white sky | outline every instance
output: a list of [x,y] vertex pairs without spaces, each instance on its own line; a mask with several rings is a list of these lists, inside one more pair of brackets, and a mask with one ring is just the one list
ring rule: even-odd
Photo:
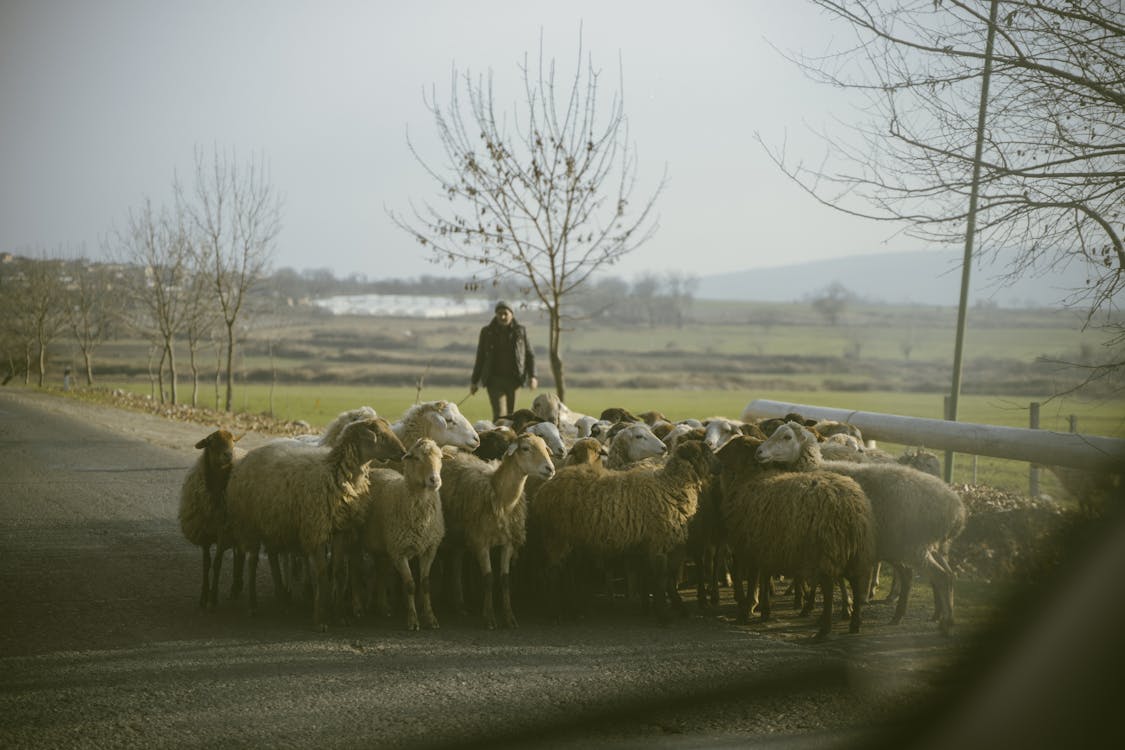
[[409,200],[432,197],[434,184],[406,150],[405,132],[425,147],[434,130],[421,93],[432,86],[444,101],[453,67],[493,73],[500,100],[516,103],[521,86],[516,61],[536,52],[541,28],[547,54],[572,70],[581,22],[585,48],[611,82],[620,56],[624,71],[625,110],[640,159],[638,196],[655,186],[666,164],[670,182],[658,205],[661,226],[655,238],[611,271],[627,277],[646,270],[679,270],[699,275],[865,253],[919,249],[910,239],[884,242],[892,230],[825,209],[780,174],[751,137],[756,129],[771,143],[788,136],[790,154],[806,146],[806,159],[819,162],[821,146],[805,134],[805,122],[819,127],[853,115],[838,93],[808,82],[768,44],[815,53],[834,34],[848,34],[804,3],[785,0],[706,2],[469,1],[417,2],[146,2],[142,0],[0,0],[0,249],[19,253],[82,246],[96,258],[100,239],[147,196],[157,205],[168,202],[173,175],[190,176],[195,147],[263,153],[274,185],[284,198],[283,223],[273,265],[390,277],[458,273],[426,262],[423,250],[389,221],[384,208],[407,209]]

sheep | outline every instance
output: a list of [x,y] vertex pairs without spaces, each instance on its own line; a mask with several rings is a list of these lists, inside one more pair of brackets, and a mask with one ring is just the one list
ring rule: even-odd
[[593,425],[603,421],[588,415],[584,415],[575,421],[575,432],[577,438],[589,437],[592,436],[591,429]]
[[875,520],[877,559],[892,562],[903,588],[891,623],[898,623],[905,614],[915,566],[928,571],[934,591],[936,614],[940,631],[947,635],[953,627],[953,596],[954,574],[945,558],[944,551],[965,526],[966,511],[961,498],[938,478],[896,463],[823,462],[819,443],[808,429],[795,421],[777,428],[773,435],[756,450],[759,462],[784,466],[799,471],[827,470],[853,478],[861,485],[870,500]]
[[[543,551],[545,566],[557,585],[561,568],[575,549],[582,549],[600,556],[640,551],[647,559],[652,575],[654,598],[659,619],[666,620],[665,595],[678,603],[672,580],[670,559],[675,560],[683,555],[688,536],[688,523],[696,513],[703,481],[713,470],[713,457],[701,443],[686,443],[659,469],[644,467],[622,471],[607,470],[597,466],[577,466],[561,468],[552,480],[541,487],[534,500],[533,525]],[[561,604],[557,595],[554,599],[556,615],[560,614]]]
[[475,431],[479,434],[488,431],[496,429],[498,427],[491,420],[485,419],[481,419],[473,422],[472,425]]
[[651,427],[655,426],[659,422],[669,422],[668,418],[661,412],[654,410],[650,410],[637,415],[639,418]]
[[720,417],[716,417],[705,421],[705,433],[704,442],[715,452],[730,439],[736,435],[742,434],[741,429],[744,423],[740,421]]
[[378,416],[376,410],[369,406],[361,406],[356,408],[342,412],[327,426],[321,435],[299,435],[295,437],[296,440],[314,445],[327,446],[335,445],[344,428],[352,422],[364,419],[372,419]]
[[479,438],[471,423],[462,415],[456,404],[446,401],[433,401],[416,404],[405,411],[401,417],[390,426],[402,444],[413,444],[418,438],[427,437],[432,439],[440,446],[448,445],[471,451],[479,447]]
[[[266,444],[247,453],[232,469],[227,489],[228,516],[231,533],[241,548],[249,554],[249,611],[256,612],[256,572],[259,549],[264,545],[270,554],[271,572],[283,598],[288,595],[280,586],[281,575],[275,553],[294,550],[312,559],[317,581],[314,600],[314,625],[323,631],[328,626],[324,614],[329,600],[327,547],[331,542],[337,548],[338,534],[354,530],[361,519],[356,517],[360,497],[367,491],[369,464],[372,460],[399,459],[404,453],[402,444],[383,418],[355,421],[345,426],[335,447],[317,447],[279,441]],[[342,564],[337,567],[338,580],[341,584],[345,569]]]
[[[429,572],[445,530],[440,494],[442,458],[450,455],[429,438],[419,438],[403,456],[403,473],[388,469],[374,468],[369,471],[369,486],[365,497],[364,521],[359,534],[359,544],[363,551],[389,558],[402,581],[407,612],[406,624],[407,630],[417,630],[422,626],[432,629],[439,628],[431,606]],[[411,558],[418,558],[419,583],[417,590],[410,566]]]
[[471,453],[484,461],[498,460],[502,458],[511,442],[515,439],[516,434],[510,427],[498,427],[490,430],[483,431],[478,434],[480,445]]
[[442,465],[442,502],[448,545],[453,548],[453,596],[455,606],[462,611],[464,603],[460,577],[460,551],[465,547],[476,557],[483,579],[482,617],[487,628],[495,629],[497,622],[493,600],[491,548],[500,546],[500,585],[502,625],[515,629],[518,624],[511,607],[509,574],[512,557],[525,542],[527,506],[524,491],[528,475],[549,480],[556,472],[544,440],[535,435],[521,434],[512,442],[499,464],[490,464],[470,455],[460,454]]
[[518,409],[510,414],[501,416],[498,420],[498,424],[509,426],[518,433],[523,432],[526,427],[543,421],[531,409]]
[[564,466],[592,465],[604,465],[604,461],[608,458],[608,452],[605,446],[595,438],[582,438],[575,441],[570,448],[564,461]]
[[848,435],[855,438],[862,446],[863,438],[862,433],[859,428],[851,424],[834,420],[823,419],[815,422],[812,426],[816,433],[826,438],[830,437],[837,434]]
[[564,442],[557,426],[549,422],[537,422],[526,427],[523,432],[536,435],[542,438],[546,444],[554,459],[560,461],[564,459],[567,452],[567,448]]
[[[748,436],[737,436],[728,441],[717,454],[721,464],[722,512],[728,542],[735,553],[737,567],[759,584],[759,611],[763,622],[770,617],[769,577],[779,572],[819,583],[827,594],[815,639],[827,638],[831,630],[832,588],[835,581],[843,576],[852,588],[854,602],[849,627],[850,633],[858,633],[869,580],[875,559],[874,521],[871,505],[857,481],[829,471],[781,472],[760,466],[755,455],[765,443]],[[740,596],[739,620],[749,621],[751,596]]]
[[620,469],[648,457],[663,456],[667,451],[665,444],[656,437],[648,426],[641,422],[637,422],[626,427],[615,436],[609,447],[609,453],[606,463],[607,468]]
[[923,472],[939,478],[942,476],[942,467],[940,459],[933,453],[921,447],[909,448],[897,459],[898,463],[909,466]]
[[627,409],[619,407],[610,407],[603,410],[600,416],[600,420],[608,421],[612,423],[625,422],[634,423],[638,423],[642,421],[640,418],[633,415]]
[[580,433],[579,422],[586,420],[593,420],[593,418],[569,409],[558,397],[555,393],[543,392],[536,396],[532,404],[532,410],[541,420],[555,424],[563,436],[570,439],[589,436],[588,432],[584,434]]
[[[228,430],[219,429],[197,442],[194,447],[203,451],[183,480],[178,516],[182,533],[188,541],[202,549],[202,581],[199,608],[216,609],[218,580],[225,548],[222,542],[223,530],[226,520],[226,490],[232,468],[247,452],[234,444],[243,436],[234,437]],[[244,554],[236,549],[233,554],[234,569],[230,596],[235,597],[242,590]],[[214,561],[213,579],[208,583],[212,564],[211,547],[217,545]]]

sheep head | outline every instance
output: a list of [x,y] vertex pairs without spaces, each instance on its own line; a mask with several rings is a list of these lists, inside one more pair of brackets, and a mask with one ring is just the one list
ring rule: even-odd
[[401,459],[405,452],[404,447],[385,419],[378,417],[354,421],[344,429],[339,442],[339,446],[348,446],[355,450],[361,463],[365,463],[373,460],[384,461]]
[[664,455],[667,451],[667,446],[653,434],[650,428],[643,423],[636,423],[623,428],[613,439],[613,445],[617,446],[620,440],[624,450],[623,454],[616,453],[617,448],[614,455],[623,455],[631,463],[650,457]]
[[545,392],[537,395],[533,401],[532,406],[532,411],[543,421],[552,423],[557,427],[559,424],[562,410],[560,398],[554,393]]
[[505,455],[505,461],[511,460],[515,461],[522,473],[526,475],[546,479],[553,477],[555,470],[549,451],[544,441],[539,436],[524,433],[520,435],[509,446]]
[[542,422],[537,422],[525,428],[525,432],[536,435],[542,438],[547,445],[554,459],[560,461],[564,459],[567,451],[558,428],[555,424],[544,421]]
[[603,444],[595,438],[579,438],[571,447],[566,460],[566,466],[598,465],[608,456],[608,452]]
[[673,454],[674,460],[683,462],[690,466],[693,471],[700,480],[704,479],[717,472],[719,465],[712,450],[701,440],[688,440],[677,446]]
[[758,448],[765,442],[751,436],[740,435],[734,437],[722,446],[715,454],[723,468],[734,470],[753,465],[757,463],[756,453]]
[[433,409],[424,414],[427,424],[427,435],[440,445],[449,445],[471,451],[475,450],[480,443],[477,433],[468,419],[464,417],[455,403],[444,401],[440,401],[432,403]]
[[796,463],[807,445],[816,444],[816,439],[812,433],[800,423],[791,421],[777,427],[769,438],[759,446],[756,452],[756,459],[763,464],[775,463],[787,465]]
[[441,488],[441,466],[444,454],[442,448],[438,446],[436,442],[428,438],[418,438],[403,457],[403,475],[410,484],[436,490]]

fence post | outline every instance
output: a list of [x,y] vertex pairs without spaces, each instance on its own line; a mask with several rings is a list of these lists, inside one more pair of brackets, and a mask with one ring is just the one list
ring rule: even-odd
[[[944,477],[944,481],[948,484],[953,482],[953,467],[954,455],[953,451],[947,449],[945,452]],[[943,411],[943,417],[946,421],[951,419],[952,400],[950,395],[944,396]]]
[[1074,433],[1078,432],[1077,425],[1077,415],[1072,414],[1068,416],[1069,428],[1069,432]]
[[[1035,464],[1031,464],[1029,472],[1029,495],[1034,498],[1039,496],[1039,467]],[[1029,427],[1032,429],[1039,429],[1040,425],[1040,402],[1030,402],[1030,422]]]

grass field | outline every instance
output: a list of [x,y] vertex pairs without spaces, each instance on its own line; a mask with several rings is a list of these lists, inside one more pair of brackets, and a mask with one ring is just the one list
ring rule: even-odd
[[[748,394],[730,390],[626,389],[576,389],[568,393],[567,402],[575,411],[596,414],[608,406],[620,406],[636,413],[656,408],[672,419],[721,415],[739,418],[750,400],[761,398],[790,403],[939,419],[942,411],[941,395],[891,392],[776,391]],[[331,385],[265,385],[252,383],[236,387],[236,410],[254,413],[269,413],[283,420],[304,420],[316,429],[324,426],[340,412],[363,404],[374,406],[381,414],[394,418],[416,401],[418,393],[416,388]],[[1125,438],[1125,401],[1042,398],[1040,429],[1067,432],[1071,415],[1075,415],[1079,432]],[[1029,485],[1029,465],[1021,462],[957,454],[954,466],[954,481],[980,483],[1026,493]],[[1015,427],[1028,427],[1029,401],[996,396],[962,396],[959,421]],[[461,403],[461,409],[470,420],[490,418],[487,399],[483,391],[469,398],[467,389],[438,388],[422,389],[421,400],[446,399]],[[1042,471],[1040,481],[1041,491],[1062,500],[1063,494],[1050,472]],[[121,381],[101,384],[144,394],[151,393],[147,383]],[[200,405],[214,407],[215,398],[213,386],[202,391]],[[530,406],[531,395],[521,391],[518,405]],[[881,448],[897,453],[907,446],[881,444]],[[181,385],[181,401],[190,397],[190,391]]]

